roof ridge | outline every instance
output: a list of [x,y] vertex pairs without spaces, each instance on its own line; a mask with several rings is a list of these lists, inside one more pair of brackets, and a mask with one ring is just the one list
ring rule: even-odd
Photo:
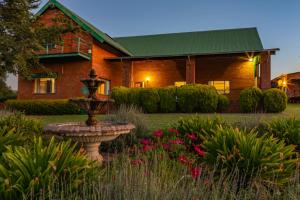
[[106,33],[102,31],[87,21],[65,6],[56,0],[50,0],[36,13],[35,17],[39,16],[45,12],[49,7],[53,5],[55,6],[74,21],[85,30],[91,34],[95,39],[102,43],[104,41],[113,47],[122,52],[128,55],[133,55],[130,51],[125,48]]
[[182,34],[199,33],[212,32],[225,31],[240,30],[255,29],[257,32],[257,27],[246,27],[242,28],[236,28],[220,29],[205,30],[201,31],[194,31],[178,32],[165,33],[151,34],[139,35],[125,36],[111,37],[114,39],[128,38],[139,37],[156,36],[170,35],[175,34],[173,35],[178,34]]

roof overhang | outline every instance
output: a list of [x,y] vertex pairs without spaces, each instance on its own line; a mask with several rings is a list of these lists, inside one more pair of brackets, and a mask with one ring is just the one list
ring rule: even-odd
[[244,55],[244,54],[253,56],[258,55],[262,53],[267,53],[271,55],[275,55],[277,51],[281,50],[278,48],[271,48],[273,49],[255,50],[248,51],[234,52],[230,52],[210,53],[193,53],[177,55],[164,55],[144,56],[137,56],[117,57],[111,57],[105,58],[105,60],[113,62],[125,61],[132,60],[130,61],[147,60],[151,60],[149,59],[155,60],[168,59],[181,58],[193,56],[229,56]]

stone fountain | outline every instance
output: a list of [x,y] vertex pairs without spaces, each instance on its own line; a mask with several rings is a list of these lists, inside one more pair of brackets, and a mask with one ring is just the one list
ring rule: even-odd
[[96,92],[99,86],[104,81],[97,79],[97,75],[94,69],[92,69],[89,74],[89,78],[80,81],[88,88],[88,94],[87,98],[83,99],[71,99],[71,101],[77,104],[81,108],[87,112],[88,118],[85,123],[79,122],[61,123],[49,124],[44,127],[44,131],[49,134],[53,135],[61,139],[70,139],[75,142],[81,144],[86,153],[89,158],[102,162],[103,158],[99,152],[99,146],[101,142],[108,141],[112,140],[116,138],[120,135],[129,133],[135,126],[129,123],[119,123],[108,121],[102,121],[98,122],[96,119],[96,114],[108,103],[107,99],[106,101],[101,100],[96,97]]

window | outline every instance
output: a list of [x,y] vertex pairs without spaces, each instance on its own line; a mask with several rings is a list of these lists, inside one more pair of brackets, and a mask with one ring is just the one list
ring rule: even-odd
[[177,87],[180,87],[187,84],[185,83],[187,82],[176,82],[173,84]]
[[110,82],[109,80],[102,79],[100,80],[105,81],[99,85],[98,90],[98,94],[105,95],[109,95],[110,93]]
[[230,92],[230,81],[210,81],[209,80],[208,85],[213,86],[215,87],[219,94],[229,94]]
[[144,82],[135,82],[134,85],[135,88],[144,88],[145,86]]
[[35,81],[34,93],[37,94],[54,94],[55,92],[55,79],[53,78],[36,78],[38,79],[34,79]]

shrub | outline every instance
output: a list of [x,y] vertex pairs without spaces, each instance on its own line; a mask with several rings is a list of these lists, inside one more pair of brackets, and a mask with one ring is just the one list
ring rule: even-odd
[[140,92],[144,89],[140,88],[130,88],[128,94],[128,100],[127,104],[130,105],[136,106],[138,107],[142,107],[141,99],[140,94]]
[[177,90],[178,106],[180,111],[183,112],[190,113],[195,111],[197,107],[197,103],[196,98],[197,89],[195,87],[189,86],[181,86],[183,87],[179,87]]
[[164,88],[161,88],[158,90],[160,99],[160,111],[166,113],[176,112],[176,87],[168,87]]
[[229,106],[230,104],[230,102],[227,96],[223,95],[219,95],[218,98],[218,103],[217,110],[218,112],[222,112],[226,110]]
[[23,112],[28,115],[54,115],[75,114],[81,114],[82,112],[78,106],[68,100],[8,100],[6,103],[8,109],[13,110],[15,110]]
[[41,138],[35,138],[33,144],[32,148],[22,147],[8,148],[6,152],[3,155],[3,160],[0,166],[0,193],[1,199],[18,199],[26,197],[30,194],[34,194],[36,195],[40,193],[47,194],[47,186],[53,184],[58,181],[65,180],[65,187],[73,188],[77,188],[84,180],[85,175],[92,173],[93,165],[83,154],[75,150],[76,145],[71,145],[71,141],[58,143],[52,138],[49,144],[44,145]]
[[276,113],[281,112],[285,110],[287,106],[287,97],[286,93],[279,89],[273,88],[264,91],[263,96],[263,100],[264,110],[268,113]]
[[146,88],[148,89],[142,89],[140,92],[140,97],[141,105],[145,112],[150,113],[154,113],[158,112],[160,98],[159,97],[158,90],[156,89],[150,88]]
[[[246,185],[251,181],[253,181],[257,178],[261,179],[265,184],[275,184],[273,181],[276,177],[276,183],[279,184],[284,184],[291,180],[295,169],[296,160],[291,159],[295,154],[293,146],[286,146],[284,142],[272,137],[267,136],[259,137],[255,131],[244,132],[233,128],[220,128],[215,131],[214,136],[205,142],[204,141],[203,147],[206,151],[206,156],[204,159],[205,162],[215,168],[220,173],[225,171],[225,173],[230,174],[235,173],[237,170],[242,176],[240,182]],[[252,177],[254,173],[257,173],[258,177]]]
[[211,137],[214,133],[214,131],[220,127],[226,127],[229,125],[222,120],[222,119],[217,117],[212,119],[206,118],[197,115],[195,116],[186,118],[178,120],[179,121],[172,125],[173,127],[179,131],[181,135],[183,135],[191,133],[195,133],[200,140],[201,138],[201,141],[204,141]]
[[43,127],[41,121],[36,119],[26,118],[23,114],[19,112],[14,112],[16,113],[9,114],[5,116],[0,117],[0,129],[4,129],[9,130],[13,129],[23,133],[23,134],[29,136],[27,137],[31,137],[35,134],[41,134],[43,131]]
[[129,89],[125,87],[114,87],[111,92],[111,97],[115,102],[116,105],[119,106],[123,104],[129,103],[128,102],[128,95]]
[[259,88],[255,87],[251,87],[253,88],[249,88],[242,90],[242,92],[240,94],[240,108],[242,112],[248,113],[252,112],[256,112],[260,109],[262,98],[262,92]]
[[262,125],[264,127],[262,132],[266,133],[265,132],[278,138],[285,141],[287,145],[291,144],[296,145],[297,150],[300,151],[300,120],[298,120],[294,118],[290,118],[288,119],[277,119],[270,122],[267,122]]
[[107,119],[116,123],[131,123],[135,125],[135,129],[129,134],[121,135],[117,138],[114,140],[107,142],[103,143],[100,147],[101,147],[101,151],[108,152],[120,152],[125,149],[124,148],[133,146],[134,145],[138,143],[138,139],[146,136],[146,134],[148,131],[148,126],[141,110],[133,105],[129,106],[123,104],[119,108],[116,113]]
[[215,88],[211,86],[205,85],[196,84],[196,85],[192,86],[196,88],[196,95],[194,100],[196,101],[196,111],[203,113],[208,113],[215,112],[217,111],[218,101],[218,96],[219,96]]

